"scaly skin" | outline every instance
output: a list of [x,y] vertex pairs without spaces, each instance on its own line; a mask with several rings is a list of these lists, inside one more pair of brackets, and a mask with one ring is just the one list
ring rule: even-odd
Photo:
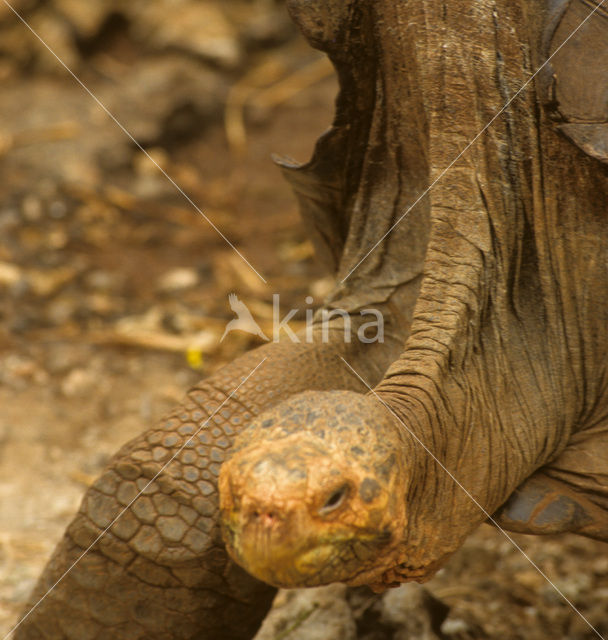
[[[358,381],[345,370],[339,354],[355,356],[359,346],[341,344],[342,332],[329,333],[334,344],[270,344],[243,355],[191,390],[185,402],[165,420],[122,448],[86,494],[78,514],[68,528],[31,597],[26,612],[37,602],[170,458],[222,404],[222,408],[155,481],[128,508],[126,512],[28,616],[14,634],[15,640],[79,640],[244,639],[253,636],[271,603],[275,590],[248,576],[227,557],[219,532],[217,480],[219,469],[236,435],[256,414],[303,389],[358,388]],[[230,399],[229,395],[265,357],[265,361]],[[370,364],[368,374],[377,377],[382,373]]]

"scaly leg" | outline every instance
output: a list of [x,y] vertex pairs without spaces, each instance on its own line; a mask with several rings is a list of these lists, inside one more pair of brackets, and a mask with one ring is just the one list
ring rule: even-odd
[[582,431],[574,435],[569,445],[554,462],[541,468],[520,486],[494,516],[500,526],[512,531],[531,534],[553,534],[570,532],[608,542],[608,432],[605,425],[599,425],[592,429]]

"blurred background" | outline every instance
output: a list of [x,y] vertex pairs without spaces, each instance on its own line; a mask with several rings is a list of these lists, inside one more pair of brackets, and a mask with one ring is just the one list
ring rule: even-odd
[[[304,297],[311,295],[319,305],[333,280],[317,266],[289,189],[269,157],[273,151],[305,162],[310,157],[316,138],[330,125],[337,84],[329,62],[299,37],[280,0],[94,0],[11,0],[31,29],[0,1],[0,637],[6,633],[85,490],[117,448],[158,419],[201,377],[261,341],[239,331],[218,342],[232,314],[227,295],[233,291],[246,303],[266,333],[272,333],[272,292],[280,292],[283,309],[302,308],[292,327],[304,320]],[[314,639],[524,639],[565,638],[576,640],[598,637],[509,542],[487,526],[482,528],[426,588],[406,587],[379,599],[363,588],[345,593],[344,587],[281,594],[260,638]],[[517,536],[518,542],[599,630],[608,634],[608,556],[605,545],[574,537],[539,539]],[[253,269],[233,251],[212,224],[243,254]],[[98,104],[102,103],[133,139]]]

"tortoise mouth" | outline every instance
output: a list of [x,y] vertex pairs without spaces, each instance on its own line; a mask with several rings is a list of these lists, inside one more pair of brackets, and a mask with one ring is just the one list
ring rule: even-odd
[[235,561],[253,576],[267,583],[280,588],[295,588],[319,586],[337,582],[351,582],[361,574],[371,572],[379,563],[378,558],[393,538],[391,531],[363,530],[345,530],[338,532],[334,530],[315,537],[298,536],[294,538],[284,531],[277,537],[248,526],[242,527],[236,516],[228,520],[224,519],[222,525],[227,551]]

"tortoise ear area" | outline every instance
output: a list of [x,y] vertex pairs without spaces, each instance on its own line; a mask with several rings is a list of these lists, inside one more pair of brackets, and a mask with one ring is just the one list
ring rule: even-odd
[[362,482],[359,488],[359,495],[361,499],[364,503],[369,504],[373,502],[380,494],[382,490],[381,486],[375,478],[371,477],[366,477]]
[[392,471],[396,464],[396,457],[394,453],[391,453],[381,464],[375,465],[374,469],[377,477],[385,482],[389,481]]

